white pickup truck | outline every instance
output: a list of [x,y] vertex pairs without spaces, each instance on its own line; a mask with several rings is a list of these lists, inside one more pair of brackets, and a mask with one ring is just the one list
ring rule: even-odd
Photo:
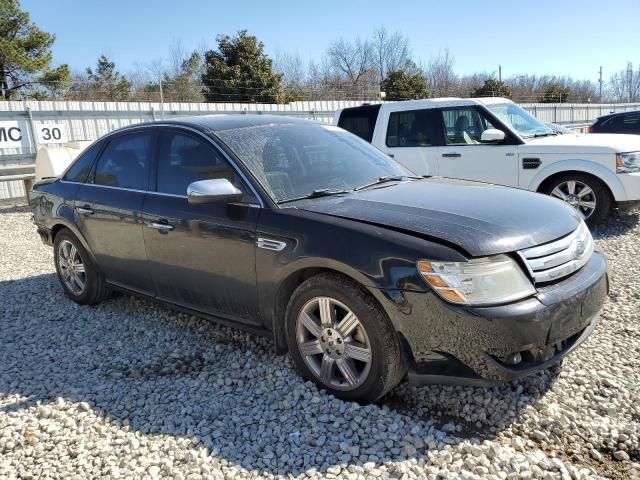
[[627,209],[640,205],[640,137],[636,135],[604,134],[560,134],[506,98],[442,98],[377,104],[343,109],[336,112],[334,123],[366,140],[417,174],[466,179],[515,187],[548,194],[564,200],[576,208],[591,226],[605,219],[612,208]]

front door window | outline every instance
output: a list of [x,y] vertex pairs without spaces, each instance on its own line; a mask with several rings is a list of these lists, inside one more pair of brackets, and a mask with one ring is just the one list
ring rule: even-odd
[[467,145],[480,144],[482,132],[490,128],[495,128],[486,116],[482,112],[472,107],[467,108],[462,108],[442,109],[442,122],[444,131],[445,145]]

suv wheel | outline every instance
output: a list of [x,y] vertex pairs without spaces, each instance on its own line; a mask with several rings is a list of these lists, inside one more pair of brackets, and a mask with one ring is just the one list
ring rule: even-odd
[[368,402],[378,399],[399,383],[404,373],[400,348],[397,336],[388,318],[367,292],[354,282],[341,276],[332,274],[321,274],[307,280],[294,292],[286,312],[288,346],[297,369],[304,377],[311,380],[337,397],[349,400]]
[[74,301],[80,304],[95,304],[106,298],[109,292],[103,278],[93,263],[88,253],[81,243],[70,231],[65,229],[56,235],[54,243],[54,259],[57,275],[66,295]]
[[582,217],[589,226],[593,226],[603,221],[608,215],[611,209],[611,198],[606,186],[599,180],[589,175],[576,173],[563,175],[558,177],[545,188],[544,192],[569,204],[580,213]]

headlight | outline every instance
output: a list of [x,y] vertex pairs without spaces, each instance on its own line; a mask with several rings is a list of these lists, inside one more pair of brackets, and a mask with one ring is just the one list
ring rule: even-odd
[[474,305],[482,305],[504,303],[521,299],[536,293],[532,283],[514,260],[505,254],[490,257],[475,259],[465,262],[444,262],[423,260],[418,262],[418,268],[421,274],[434,290],[438,294],[447,301],[457,304]]
[[632,173],[640,171],[640,152],[631,152],[627,153],[620,153],[616,155],[616,173]]

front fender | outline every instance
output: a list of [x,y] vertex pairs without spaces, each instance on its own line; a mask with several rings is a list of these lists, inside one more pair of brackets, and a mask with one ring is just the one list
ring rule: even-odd
[[538,191],[539,187],[545,180],[553,175],[569,171],[576,171],[590,174],[600,179],[607,185],[616,201],[625,201],[629,199],[622,183],[615,173],[598,163],[592,161],[581,159],[569,159],[552,163],[545,167],[537,173],[526,188],[531,191]]

